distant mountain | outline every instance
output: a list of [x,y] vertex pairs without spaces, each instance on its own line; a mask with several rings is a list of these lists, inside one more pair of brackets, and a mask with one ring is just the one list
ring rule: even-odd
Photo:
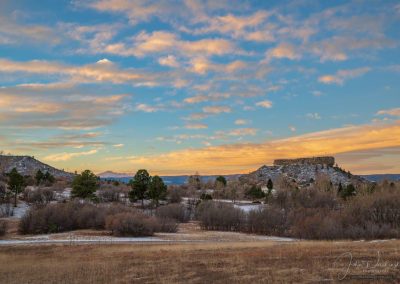
[[55,168],[49,165],[43,163],[37,160],[33,157],[27,156],[18,156],[0,155],[0,173],[6,173],[10,172],[15,167],[19,173],[23,175],[27,175],[34,176],[39,169],[43,172],[48,172],[57,178],[63,178],[72,179],[74,176],[74,174],[61,170]]
[[[133,175],[126,174],[122,173],[115,173],[111,171],[106,171],[106,172],[98,174],[99,177],[104,180],[116,180],[121,182],[128,183],[133,177]],[[187,183],[189,175],[180,175],[178,176],[161,176],[165,184],[170,185],[181,185]],[[218,175],[208,175],[204,176],[201,176],[201,178],[202,182],[206,182],[210,180],[215,180]],[[228,179],[236,178],[241,175],[226,175],[224,176]]]
[[393,181],[400,181],[400,174],[372,174],[370,175],[360,175],[364,178],[372,182],[379,182],[384,180]]
[[101,178],[105,179],[116,178],[122,178],[134,176],[132,174],[126,173],[118,173],[111,171],[106,171],[96,175],[100,177]]

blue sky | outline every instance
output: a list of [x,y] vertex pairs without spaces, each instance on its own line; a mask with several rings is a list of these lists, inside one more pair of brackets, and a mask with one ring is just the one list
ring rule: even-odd
[[270,163],[276,158],[323,155],[335,155],[339,163],[356,173],[400,172],[400,94],[400,54],[399,43],[400,3],[396,1],[148,1],[110,0],[18,1],[4,0],[0,4],[0,149],[7,153],[33,155],[52,165],[72,171],[89,168],[97,172],[108,170],[132,172],[142,167],[159,174],[218,173],[244,173]]

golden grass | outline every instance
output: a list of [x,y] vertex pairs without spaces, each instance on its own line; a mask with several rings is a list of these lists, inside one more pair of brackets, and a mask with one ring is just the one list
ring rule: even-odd
[[[335,260],[343,253],[352,252],[354,263],[359,266],[350,268],[348,275],[382,275],[400,278],[399,268],[392,265],[400,261],[399,241],[375,242],[325,242],[304,241],[292,243],[252,242],[201,243],[172,244],[76,245],[71,246],[65,245],[16,246],[0,247],[0,283],[7,283],[199,283],[304,283],[328,281],[336,282],[346,263],[342,258],[339,267],[335,267]],[[377,261],[378,250],[380,254],[381,270],[367,270],[354,261],[371,261],[370,266]],[[382,284],[389,279],[381,279]],[[385,262],[387,267],[382,267]]]

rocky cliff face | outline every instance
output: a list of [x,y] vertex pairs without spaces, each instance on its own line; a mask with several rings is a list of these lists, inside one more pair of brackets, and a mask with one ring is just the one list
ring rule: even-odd
[[334,157],[328,156],[324,156],[326,157],[314,157],[308,158],[288,159],[279,159],[274,161],[274,165],[276,166],[293,165],[326,165],[332,167],[334,166],[335,162],[335,161]]
[[60,170],[43,163],[29,156],[14,156],[0,155],[0,173],[6,173],[10,172],[15,167],[19,173],[23,175],[27,175],[34,176],[39,169],[43,172],[48,172],[57,178],[63,178],[72,179],[74,175],[71,173]]
[[306,186],[316,180],[319,175],[326,175],[335,186],[341,183],[345,185],[352,183],[367,182],[366,180],[358,176],[356,176],[344,171],[338,167],[334,166],[334,157],[314,157],[312,158],[304,158],[289,160],[277,160],[274,162],[274,166],[263,166],[257,170],[241,178],[245,180],[254,180],[259,183],[266,183],[270,179],[274,181],[278,179],[278,177],[283,176],[291,180],[295,180],[299,186]]

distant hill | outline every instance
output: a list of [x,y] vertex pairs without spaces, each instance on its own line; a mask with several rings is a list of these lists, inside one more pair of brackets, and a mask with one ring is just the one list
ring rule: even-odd
[[393,181],[400,181],[400,174],[372,174],[370,175],[360,175],[364,178],[372,182],[379,182],[384,180]]
[[361,177],[342,170],[340,167],[334,166],[335,162],[334,157],[313,157],[311,158],[304,158],[289,160],[291,159],[279,160],[275,160],[273,166],[263,166],[257,170],[247,175],[244,175],[240,178],[244,181],[251,180],[261,183],[266,183],[270,179],[273,181],[277,179],[281,175],[286,177],[291,180],[295,180],[298,185],[302,186],[306,186],[315,181],[318,175],[322,174],[327,175],[333,184],[337,185],[340,183],[344,185],[361,182],[369,182],[362,177]]
[[19,173],[23,175],[27,175],[34,176],[39,169],[43,172],[48,172],[57,178],[63,178],[72,179],[74,176],[74,174],[57,169],[49,165],[43,163],[37,160],[33,157],[27,156],[20,156],[0,155],[0,173],[6,173],[10,172],[15,167]]

